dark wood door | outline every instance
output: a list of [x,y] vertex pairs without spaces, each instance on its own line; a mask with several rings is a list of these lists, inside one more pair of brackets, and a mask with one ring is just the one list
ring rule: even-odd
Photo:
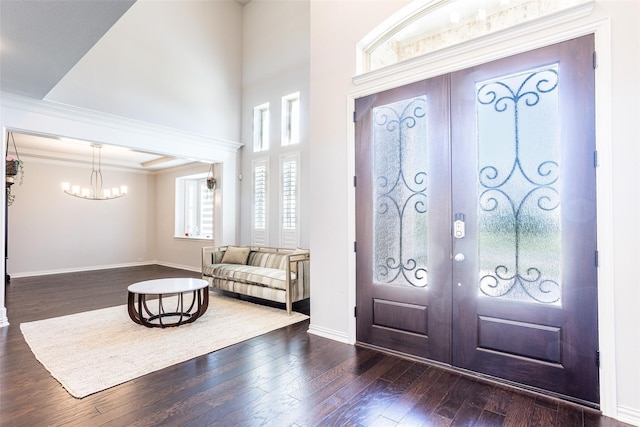
[[451,74],[452,114],[457,124],[452,127],[453,164],[453,212],[464,213],[466,221],[466,238],[454,239],[453,255],[465,260],[453,263],[453,365],[554,392],[587,402],[598,402],[596,231],[593,36],[588,36]]
[[448,363],[450,359],[451,304],[450,231],[449,221],[450,201],[450,182],[449,165],[449,109],[448,76],[442,76],[366,97],[357,100],[356,137],[356,165],[357,183],[356,188],[357,284],[357,341]]
[[[584,37],[360,99],[356,104],[357,341],[450,364],[454,366],[550,392],[589,404],[598,403],[596,233],[593,36]],[[420,99],[425,108],[415,108],[415,99]]]

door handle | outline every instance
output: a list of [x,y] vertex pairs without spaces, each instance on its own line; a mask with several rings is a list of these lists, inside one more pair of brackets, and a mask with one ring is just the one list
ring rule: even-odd
[[458,239],[464,238],[465,236],[465,221],[464,214],[462,213],[456,213],[454,216],[454,237]]

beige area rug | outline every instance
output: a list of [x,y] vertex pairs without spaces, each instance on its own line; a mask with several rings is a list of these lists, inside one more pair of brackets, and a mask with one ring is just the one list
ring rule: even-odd
[[25,339],[35,356],[72,396],[81,398],[158,370],[307,319],[306,315],[294,312],[288,317],[285,310],[267,307],[210,293],[210,304],[205,315],[193,323],[165,329],[149,328],[136,324],[129,318],[126,305],[108,308],[38,321],[22,323],[20,327]]

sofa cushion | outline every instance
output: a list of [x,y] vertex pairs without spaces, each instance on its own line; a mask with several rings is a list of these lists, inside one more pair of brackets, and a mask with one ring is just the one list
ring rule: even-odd
[[242,247],[228,246],[224,254],[221,262],[228,264],[246,264],[248,256],[249,256],[250,248],[246,247]]
[[286,270],[286,256],[281,253],[268,252],[256,251],[251,251],[248,257],[247,264],[252,266],[277,269]]
[[238,282],[230,282],[234,284],[233,285],[234,292],[241,294],[264,299],[277,302],[284,303],[286,302],[286,292],[283,290],[270,287],[262,286],[258,286],[253,284],[249,284]]
[[[227,264],[213,264],[204,267],[203,274],[209,276],[216,278],[227,278],[234,281],[248,283],[256,283],[265,286],[285,290],[286,288],[286,271],[278,269],[245,265]],[[292,281],[296,278],[292,273]]]

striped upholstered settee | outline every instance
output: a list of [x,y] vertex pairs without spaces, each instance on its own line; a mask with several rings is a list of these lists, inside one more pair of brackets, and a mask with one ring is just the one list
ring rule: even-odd
[[225,246],[217,247],[210,246],[202,248],[202,278],[209,282],[209,287],[286,304],[287,314],[291,314],[293,303],[310,297],[309,276],[309,265],[310,255],[308,250],[245,246]]

